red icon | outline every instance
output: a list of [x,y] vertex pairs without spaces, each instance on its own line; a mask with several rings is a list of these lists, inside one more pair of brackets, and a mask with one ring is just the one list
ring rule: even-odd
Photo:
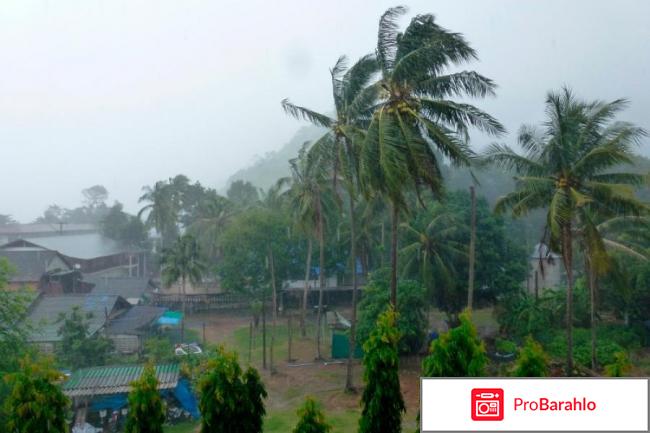
[[471,408],[472,420],[477,421],[501,421],[504,417],[504,393],[503,389],[497,388],[474,388],[471,393]]

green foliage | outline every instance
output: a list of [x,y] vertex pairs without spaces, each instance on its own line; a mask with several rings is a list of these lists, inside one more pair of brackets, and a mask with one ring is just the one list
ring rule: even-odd
[[324,414],[318,403],[314,399],[307,397],[304,404],[298,409],[297,413],[299,420],[296,426],[293,430],[293,433],[329,433],[331,430],[331,426],[326,422]]
[[626,376],[631,371],[632,365],[626,352],[622,351],[614,353],[614,361],[604,367],[606,375],[610,377],[622,377]]
[[[412,281],[400,281],[398,285],[398,304],[401,312],[397,318],[397,328],[401,336],[398,345],[400,353],[409,354],[417,353],[423,346],[426,336],[427,321],[426,316],[426,294],[424,289],[419,283]],[[364,287],[364,294],[359,306],[360,311],[357,329],[357,337],[359,342],[362,346],[369,338],[375,328],[379,316],[385,311],[389,304],[389,295],[388,284],[383,280],[375,278]]]
[[431,344],[430,353],[423,362],[422,370],[425,377],[477,377],[484,376],[486,367],[488,361],[484,345],[480,340],[475,327],[471,321],[471,316],[467,313],[462,313],[460,317],[460,325],[443,334]]
[[63,365],[75,369],[106,364],[110,354],[113,350],[113,341],[97,332],[90,336],[89,327],[89,320],[93,317],[91,312],[84,315],[79,307],[75,306],[69,315],[62,314],[59,318],[60,327],[58,333],[61,337],[60,344],[57,345],[57,360]]
[[399,367],[398,345],[400,337],[400,333],[397,327],[397,314],[390,308],[379,316],[375,327],[367,341],[363,344],[364,354],[363,362],[365,387],[362,397],[362,415],[359,421],[359,433],[401,433],[401,422],[405,407],[401,391],[398,371]]
[[206,266],[203,262],[198,242],[194,236],[186,234],[177,239],[170,249],[164,249],[161,261],[162,267],[162,275],[164,283],[168,286],[177,282],[180,280],[183,285],[182,289],[185,290],[184,282],[190,282],[195,285],[202,281],[202,277],[206,270]]
[[198,389],[200,394],[199,407],[201,414],[201,433],[261,433],[265,411],[263,400],[267,395],[265,388],[256,370],[250,367],[243,374],[235,353],[226,352],[223,348],[219,348],[214,356],[207,363],[205,372],[199,381]]
[[107,213],[100,225],[103,235],[109,238],[117,241],[127,246],[140,247],[146,246],[148,236],[146,228],[143,222],[138,218],[123,211],[123,205],[117,201],[113,206],[109,208]]
[[158,389],[158,382],[155,370],[152,365],[147,365],[141,377],[132,383],[132,389],[128,396],[128,415],[125,428],[125,433],[163,433],[163,425],[166,417],[165,408],[165,404]]
[[259,193],[258,189],[249,182],[241,180],[237,180],[231,183],[226,194],[229,200],[237,207],[241,209],[247,208],[257,203],[260,199]]
[[501,354],[506,354],[513,353],[517,351],[517,344],[512,341],[499,338],[497,338],[495,342],[496,351],[500,353]]
[[55,382],[62,380],[60,373],[50,368],[51,362],[45,362],[38,364],[31,362],[26,358],[22,365],[21,371],[10,375],[7,379],[12,388],[11,393],[5,402],[5,409],[8,414],[7,425],[7,431],[14,433],[64,433],[68,432],[66,416],[69,405],[69,401]]
[[[627,350],[632,350],[640,347],[640,340],[639,336],[635,334],[633,330],[618,326],[611,326],[597,328],[596,352],[597,358],[602,365],[611,364],[615,362],[615,354],[618,352],[624,352]],[[591,330],[583,328],[574,328],[574,354],[576,363],[586,367],[591,367]],[[566,340],[560,332],[556,331],[555,336],[547,346],[548,353],[554,357],[558,357],[566,351]]]
[[171,361],[177,358],[174,354],[174,346],[168,337],[161,336],[159,337],[150,337],[145,340],[143,344],[143,355],[147,362],[154,364],[159,364]]
[[546,377],[549,373],[549,360],[541,345],[535,341],[532,337],[527,337],[524,345],[519,351],[518,356],[513,373],[513,376],[520,377]]

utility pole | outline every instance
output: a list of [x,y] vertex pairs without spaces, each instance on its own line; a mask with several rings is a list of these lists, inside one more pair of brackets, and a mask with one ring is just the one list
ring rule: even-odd
[[469,265],[468,300],[467,309],[471,312],[473,307],[473,303],[475,260],[476,229],[476,203],[475,188],[473,185],[469,187],[471,199],[470,245],[469,246]]

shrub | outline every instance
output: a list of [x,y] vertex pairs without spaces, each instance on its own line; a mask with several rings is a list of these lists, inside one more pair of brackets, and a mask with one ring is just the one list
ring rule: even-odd
[[518,356],[513,373],[513,376],[520,377],[544,377],[548,376],[549,370],[549,360],[541,345],[535,341],[532,337],[528,337],[524,345],[519,351]]
[[[596,348],[596,356],[600,364],[605,365],[615,362],[615,354],[626,349],[616,341],[626,341],[628,334],[624,332],[606,330],[601,333],[600,328],[597,333]],[[576,364],[586,367],[591,367],[591,330],[582,328],[575,328],[573,333],[574,345],[574,360]],[[555,358],[564,358],[567,348],[566,337],[563,332],[557,331],[550,343],[546,347],[550,355]]]
[[622,377],[627,375],[631,369],[632,365],[626,353],[622,351],[614,354],[614,362],[605,366],[605,374],[610,377]]
[[484,345],[478,337],[476,329],[472,323],[468,313],[462,313],[460,317],[460,325],[441,335],[439,339],[432,342],[430,352],[423,362],[423,376],[432,377],[477,377],[485,375],[485,369],[488,361]]
[[165,405],[160,395],[158,388],[158,382],[155,370],[152,365],[147,365],[140,379],[132,383],[132,389],[128,397],[128,414],[125,431],[127,433],[163,433],[163,424],[165,420]]
[[[427,325],[426,312],[426,291],[419,283],[412,281],[400,281],[398,285],[398,306],[400,313],[397,319],[397,328],[401,336],[399,343],[399,352],[403,354],[411,354],[419,352],[425,342]],[[368,339],[381,313],[385,311],[389,304],[389,292],[388,285],[382,280],[372,280],[364,289],[363,298],[359,305],[360,312],[357,327],[357,337],[359,342],[362,346]]]
[[314,399],[307,397],[304,404],[298,409],[297,413],[299,420],[292,433],[329,433],[331,430],[331,426],[327,423],[326,423],[324,415],[319,405]]
[[497,352],[501,354],[508,354],[515,353],[517,350],[517,344],[512,341],[504,339],[498,338],[497,338],[495,343],[496,349]]
[[261,433],[265,411],[263,400],[267,395],[266,391],[256,370],[250,367],[243,374],[235,353],[226,352],[223,348],[219,348],[214,357],[207,362],[207,369],[199,381],[199,407],[201,414],[201,433]]
[[398,372],[399,365],[398,346],[400,335],[396,325],[396,313],[391,308],[379,316],[375,328],[363,346],[364,350],[364,381],[366,385],[362,397],[362,413],[359,423],[359,433],[372,433],[381,432],[400,433],[402,416],[405,411],[405,405],[402,397]]

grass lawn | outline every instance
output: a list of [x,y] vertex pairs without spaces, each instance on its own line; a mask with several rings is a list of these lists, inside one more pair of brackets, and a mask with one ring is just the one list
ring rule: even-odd
[[164,427],[164,433],[193,433],[198,431],[199,427],[199,421],[195,422],[186,422]]

